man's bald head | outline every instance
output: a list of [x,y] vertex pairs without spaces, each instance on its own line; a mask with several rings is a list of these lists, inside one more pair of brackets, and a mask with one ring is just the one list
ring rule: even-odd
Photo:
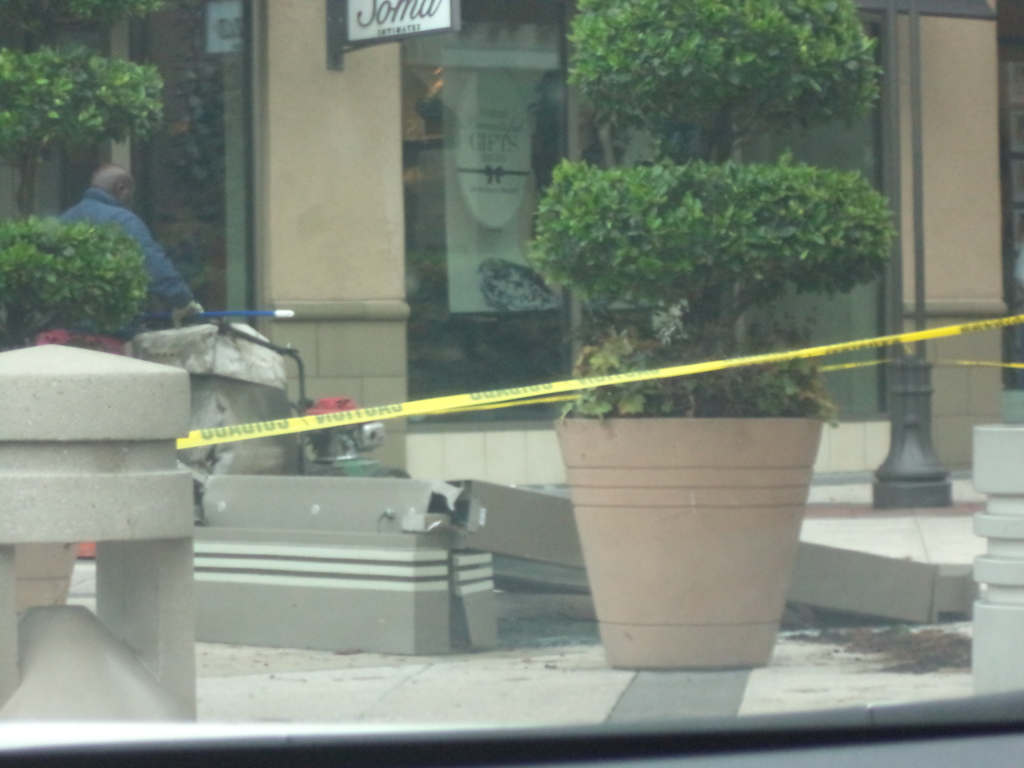
[[132,175],[124,168],[117,165],[110,164],[99,167],[94,173],[91,180],[92,186],[102,189],[127,204],[131,202],[134,194],[135,184]]

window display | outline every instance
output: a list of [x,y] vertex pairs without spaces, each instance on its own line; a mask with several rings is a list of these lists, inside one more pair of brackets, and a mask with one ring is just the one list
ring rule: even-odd
[[543,2],[506,3],[464,2],[462,32],[408,40],[403,45],[403,120],[408,299],[412,310],[409,326],[410,394],[418,396],[527,384],[559,376],[568,370],[563,292],[549,286],[527,265],[526,256],[538,197],[565,151],[565,77],[562,62],[562,10],[559,4]]

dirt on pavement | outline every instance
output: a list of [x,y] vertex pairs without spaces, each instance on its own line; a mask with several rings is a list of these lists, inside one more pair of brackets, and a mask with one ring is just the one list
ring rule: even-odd
[[879,655],[885,665],[881,671],[919,674],[944,670],[960,670],[969,669],[971,664],[971,638],[963,633],[936,628],[913,629],[903,626],[883,628],[861,627],[823,630],[819,633],[802,633],[790,636],[791,639],[838,645],[847,653]]

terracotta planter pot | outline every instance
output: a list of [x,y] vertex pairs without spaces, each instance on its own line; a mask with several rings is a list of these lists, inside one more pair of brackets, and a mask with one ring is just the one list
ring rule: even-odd
[[720,668],[762,666],[770,659],[786,597],[822,424],[812,419],[565,419],[556,426],[573,496],[574,509],[608,662],[616,668]]

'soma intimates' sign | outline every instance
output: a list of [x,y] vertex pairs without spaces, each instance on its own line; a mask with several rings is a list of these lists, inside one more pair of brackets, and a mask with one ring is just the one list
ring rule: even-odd
[[347,43],[355,45],[362,45],[420,34],[459,30],[459,0],[348,0],[346,18]]

